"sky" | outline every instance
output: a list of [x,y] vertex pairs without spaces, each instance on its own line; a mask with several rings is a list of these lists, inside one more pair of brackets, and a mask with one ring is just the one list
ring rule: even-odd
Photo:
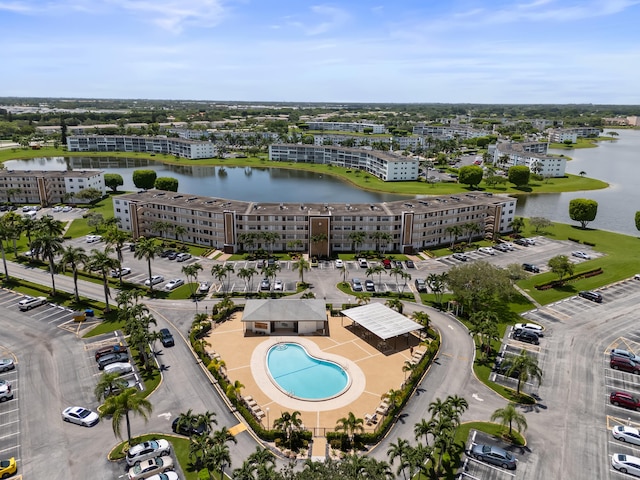
[[343,0],[336,2],[297,0],[0,0],[0,96],[34,97],[131,98],[236,101],[447,103],[559,103],[640,104],[640,43],[637,32],[640,27],[640,0]]

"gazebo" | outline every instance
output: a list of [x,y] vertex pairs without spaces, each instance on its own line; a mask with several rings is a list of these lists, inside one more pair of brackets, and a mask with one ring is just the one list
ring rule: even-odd
[[324,300],[312,299],[260,299],[258,300],[247,300],[242,317],[245,335],[249,332],[264,335],[293,333],[298,334],[325,334],[327,327],[327,309]]
[[345,316],[351,319],[354,323],[363,328],[367,331],[367,335],[373,335],[379,339],[376,346],[381,350],[386,350],[389,348],[388,343],[388,339],[394,339],[394,348],[397,348],[397,339],[401,336],[408,338],[409,333],[424,328],[419,324],[390,308],[380,303],[369,304],[340,311]]

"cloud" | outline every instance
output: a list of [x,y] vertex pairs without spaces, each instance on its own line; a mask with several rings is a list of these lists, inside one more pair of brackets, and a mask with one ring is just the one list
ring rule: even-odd
[[[350,16],[348,12],[340,8],[324,5],[317,5],[310,8],[311,12],[316,16],[307,22],[298,19],[293,19],[288,22],[289,25],[303,30],[306,35],[313,36],[323,34],[336,29],[344,24],[349,20]],[[315,17],[321,17],[319,22]]]

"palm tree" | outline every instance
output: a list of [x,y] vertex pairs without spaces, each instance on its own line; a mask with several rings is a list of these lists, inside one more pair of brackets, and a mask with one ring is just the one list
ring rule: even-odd
[[387,456],[392,464],[397,457],[400,462],[396,470],[396,475],[400,475],[402,473],[404,479],[407,480],[407,475],[406,470],[409,466],[408,457],[409,450],[412,448],[408,441],[400,438],[398,438],[396,443],[391,442],[389,447],[387,451]]
[[89,258],[82,247],[77,247],[70,245],[62,250],[62,253],[60,263],[65,270],[69,265],[72,270],[74,286],[74,293],[76,302],[79,302],[78,281],[78,267],[81,265],[87,265]]
[[245,288],[248,293],[251,289],[252,279],[258,272],[255,268],[241,268],[238,272],[237,276],[245,281]]
[[521,355],[505,358],[505,365],[507,368],[507,375],[509,376],[516,372],[518,373],[517,393],[519,396],[522,382],[527,382],[530,378],[536,380],[539,386],[542,381],[542,371],[538,365],[536,357],[531,356],[523,349],[520,354]]
[[52,236],[62,236],[64,231],[65,224],[62,222],[54,219],[50,217],[44,216],[37,220],[37,232]]
[[112,247],[105,247],[104,251],[96,249],[92,249],[90,258],[88,260],[89,268],[93,271],[99,271],[102,276],[106,307],[105,312],[110,310],[109,302],[110,292],[108,280],[108,275],[111,270],[119,268],[120,264],[116,258],[110,257],[110,255],[113,251]]
[[349,412],[346,417],[343,417],[337,420],[335,431],[343,431],[346,435],[348,440],[351,445],[353,450],[355,451],[355,444],[354,440],[355,434],[364,432],[364,421],[362,418],[358,418],[352,413],[354,412]]
[[511,225],[511,227],[514,233],[519,234],[522,230],[524,228],[525,224],[524,218],[520,217],[516,217],[512,220]]
[[355,295],[355,297],[357,305],[364,305],[368,304],[371,300],[371,296],[363,293],[360,293]]
[[152,275],[151,262],[161,250],[161,246],[152,238],[140,237],[137,242],[134,254],[134,258],[139,259],[146,259],[148,266],[148,271],[149,287],[151,291],[153,290]]
[[[197,262],[190,265],[186,265],[182,267],[181,271],[185,274],[192,298],[195,294],[194,283],[197,283],[198,279],[198,272],[202,271],[203,269],[202,265]],[[197,308],[197,302],[196,304],[196,310]]]
[[234,399],[238,401],[240,397],[242,389],[245,387],[239,380],[237,380],[233,383],[229,383],[226,390],[226,393],[229,398]]
[[464,223],[463,228],[466,232],[468,235],[468,242],[466,242],[470,245],[474,234],[477,234],[482,231],[482,227],[478,223],[474,222]]
[[211,268],[211,273],[214,278],[220,282],[222,290],[223,288],[224,290],[224,284],[223,280],[227,277],[227,271],[224,266],[225,265],[218,264],[214,264]]
[[275,477],[271,474],[275,466],[275,456],[272,452],[265,448],[262,448],[257,446],[255,452],[249,455],[248,460],[255,468],[260,479],[269,479]]
[[413,320],[422,325],[424,329],[428,331],[430,324],[430,319],[429,315],[425,312],[419,311],[415,311],[412,315]]
[[94,391],[97,401],[100,401],[112,395],[118,391],[126,388],[127,382],[121,376],[119,372],[108,373],[104,371],[100,377]]
[[136,388],[129,388],[117,395],[108,397],[105,401],[102,411],[100,411],[100,418],[108,416],[112,416],[112,426],[115,437],[121,438],[121,423],[124,416],[127,430],[127,441],[131,445],[131,429],[129,412],[142,417],[147,421],[149,416],[153,410],[152,405],[147,399],[142,397]]
[[356,252],[358,247],[361,246],[366,238],[366,232],[362,231],[352,231],[348,236],[349,239],[352,243],[352,249],[355,253]]
[[29,217],[23,217],[21,224],[21,228],[25,233],[27,237],[28,245],[29,250],[31,250],[32,237],[32,233],[38,229],[38,225],[39,221],[33,218]]
[[396,290],[398,290],[398,276],[401,276],[404,272],[402,268],[403,267],[396,266],[389,270],[389,276],[393,275],[395,279],[396,286]]
[[224,470],[227,464],[230,468],[231,464],[230,450],[228,445],[224,444],[214,444],[205,451],[203,461],[204,466],[208,471],[210,480],[215,479],[215,473],[219,473],[219,478],[224,478]]
[[389,298],[385,303],[386,306],[392,309],[395,309],[398,313],[402,314],[403,310],[403,304],[401,300],[397,298]]
[[299,275],[301,284],[304,284],[304,272],[309,270],[310,268],[310,264],[306,259],[302,258],[300,258],[295,265],[294,269],[298,270]]
[[348,272],[347,268],[346,263],[343,262],[342,267],[339,267],[339,271],[340,270],[342,275],[343,283],[346,283],[348,275]]
[[5,244],[12,236],[12,227],[5,222],[5,216],[0,217],[0,253],[2,256],[3,263],[5,275],[5,281],[8,281],[10,279],[9,275],[7,262],[6,257]]
[[[312,246],[316,244],[322,243],[327,241],[328,239],[327,235],[323,233],[320,234],[312,235],[309,240],[310,240],[311,247]],[[313,251],[313,247],[309,250]]]
[[298,411],[295,411],[291,413],[287,412],[283,412],[280,417],[273,421],[273,425],[274,429],[279,430],[283,432],[285,436],[285,441],[289,440],[291,449],[293,433],[296,430],[302,425],[302,420],[298,417],[302,414]]
[[508,403],[507,407],[495,410],[491,416],[491,421],[500,420],[500,424],[504,427],[509,426],[509,436],[512,436],[512,424],[515,423],[517,432],[524,432],[527,428],[527,424],[525,415],[517,411],[514,403]]
[[370,272],[372,276],[376,274],[379,276],[378,288],[381,290],[382,289],[381,276],[385,271],[385,268],[380,264],[376,264],[376,265],[372,267],[368,267],[366,271],[366,274],[368,277]]
[[442,305],[442,299],[446,289],[448,276],[447,272],[442,272],[444,273],[438,275],[434,273],[427,276],[426,281],[427,284],[434,294],[436,302],[440,305]]
[[396,406],[400,404],[402,397],[402,391],[400,390],[391,389],[380,397],[385,400],[389,403],[390,410],[394,410]]
[[52,293],[54,297],[56,295],[55,278],[55,256],[62,248],[63,239],[59,236],[50,235],[44,232],[38,232],[38,233],[32,244],[32,249],[35,254],[42,255],[42,257],[48,259],[49,263],[49,271],[51,276],[52,288]]
[[432,420],[428,420],[422,417],[421,421],[414,425],[414,431],[415,439],[418,440],[421,438],[424,438],[426,444],[428,445],[429,435],[435,436],[434,423]]
[[402,370],[405,374],[405,380],[406,382],[407,375],[408,373],[413,372],[416,368],[417,366],[418,365],[410,361],[405,361],[403,365]]
[[462,233],[462,228],[458,225],[454,225],[446,227],[445,232],[449,234],[451,241],[451,243],[450,248],[454,248],[453,247],[458,238]]
[[123,255],[122,250],[125,243],[131,239],[131,235],[127,232],[118,229],[115,224],[104,233],[103,238],[105,242],[108,247],[113,247],[117,255],[118,262],[120,263],[120,267],[118,269],[120,286],[122,286],[122,279],[121,268],[123,260]]

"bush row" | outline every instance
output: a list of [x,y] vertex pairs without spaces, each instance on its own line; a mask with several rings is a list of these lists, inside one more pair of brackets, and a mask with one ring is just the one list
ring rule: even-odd
[[573,281],[587,278],[598,275],[603,273],[602,268],[596,268],[567,277],[560,280],[555,280],[541,284],[535,285],[536,290],[546,290],[563,286],[564,284],[569,283]]

